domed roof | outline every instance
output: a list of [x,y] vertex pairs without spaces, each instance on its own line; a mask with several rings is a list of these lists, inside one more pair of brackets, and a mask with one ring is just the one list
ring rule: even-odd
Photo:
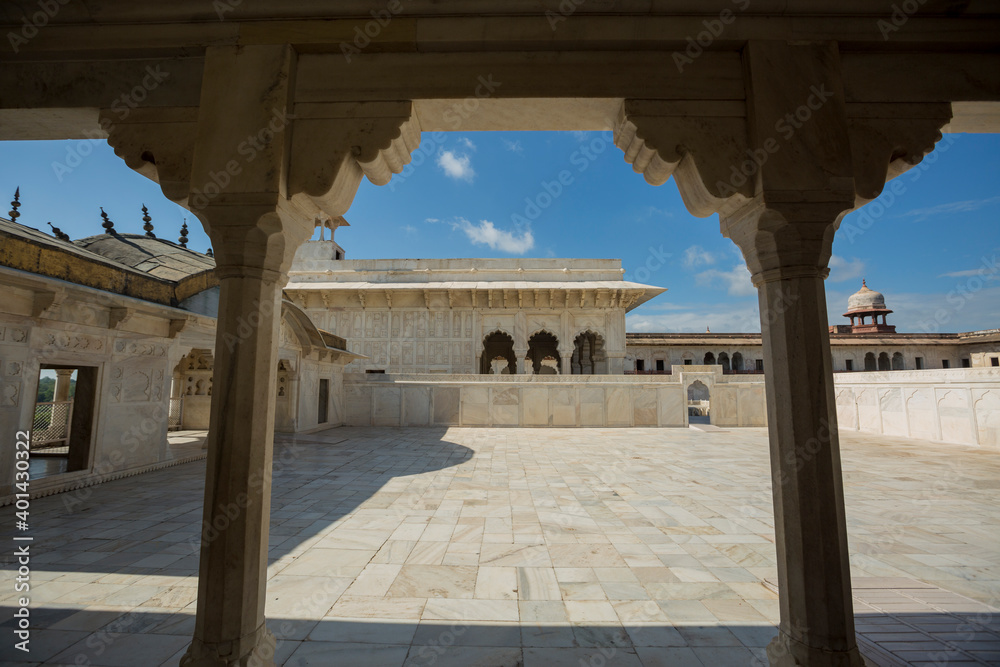
[[74,245],[106,258],[161,279],[177,281],[196,274],[213,270],[216,264],[213,258],[164,239],[135,234],[123,234],[115,233],[92,236],[73,241]]
[[874,310],[885,310],[886,306],[884,296],[879,292],[869,289],[863,279],[863,284],[861,289],[849,297],[848,306],[848,312]]

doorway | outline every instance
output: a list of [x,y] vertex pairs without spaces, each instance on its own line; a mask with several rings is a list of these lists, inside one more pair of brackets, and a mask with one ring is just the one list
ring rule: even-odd
[[39,372],[30,443],[29,473],[32,480],[89,468],[92,442],[97,389],[97,367],[42,364]]

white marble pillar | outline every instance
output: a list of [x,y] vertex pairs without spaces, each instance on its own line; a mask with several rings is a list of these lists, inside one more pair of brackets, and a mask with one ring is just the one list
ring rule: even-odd
[[[285,114],[289,104],[293,53],[286,47],[211,48],[207,51],[189,203],[211,237],[220,285],[214,365],[196,616],[193,640],[181,662],[182,667],[272,667],[276,641],[264,623],[266,575],[281,292],[295,249],[313,233],[313,221],[281,195],[284,164],[288,161]],[[260,132],[266,127],[272,139],[238,170],[230,168],[236,146],[246,137]],[[230,175],[225,187],[206,187],[222,178],[219,174]]]
[[74,369],[56,369],[56,380],[53,400],[57,402],[63,402],[71,400],[69,394],[71,386],[71,379]]
[[526,363],[530,363],[530,360],[525,360],[529,349],[525,348],[514,347],[514,353],[515,363],[513,368],[511,370],[511,374],[523,374],[525,365]]
[[573,351],[561,351],[561,373],[565,375],[570,375],[574,374],[572,363]]
[[856,647],[841,466],[824,284],[835,222],[844,209],[843,203],[785,205],[781,211],[759,208],[737,221],[727,220],[727,231],[743,250],[758,290],[766,373],[766,397],[774,505],[780,615],[779,634],[767,648],[773,666],[858,667],[864,663]]

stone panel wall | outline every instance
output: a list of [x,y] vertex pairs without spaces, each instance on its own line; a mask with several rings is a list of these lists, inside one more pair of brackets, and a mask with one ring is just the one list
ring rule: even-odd
[[838,424],[841,429],[988,447],[1000,450],[1000,368],[971,368],[965,369],[847,373],[835,375]]
[[[500,376],[414,374],[380,375],[348,373],[343,377],[347,425],[408,426],[453,425],[458,426],[593,427],[686,427],[688,423],[685,379],[680,374],[671,376]],[[713,394],[713,423],[729,426],[762,426],[766,424],[762,377],[754,376],[747,382],[729,382],[728,377],[714,385],[719,397]]]

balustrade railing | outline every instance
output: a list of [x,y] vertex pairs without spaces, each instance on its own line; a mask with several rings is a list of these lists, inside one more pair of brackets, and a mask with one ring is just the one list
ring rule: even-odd
[[30,447],[31,451],[42,450],[51,450],[61,447],[68,447],[72,420],[73,401],[36,402],[30,441]]

